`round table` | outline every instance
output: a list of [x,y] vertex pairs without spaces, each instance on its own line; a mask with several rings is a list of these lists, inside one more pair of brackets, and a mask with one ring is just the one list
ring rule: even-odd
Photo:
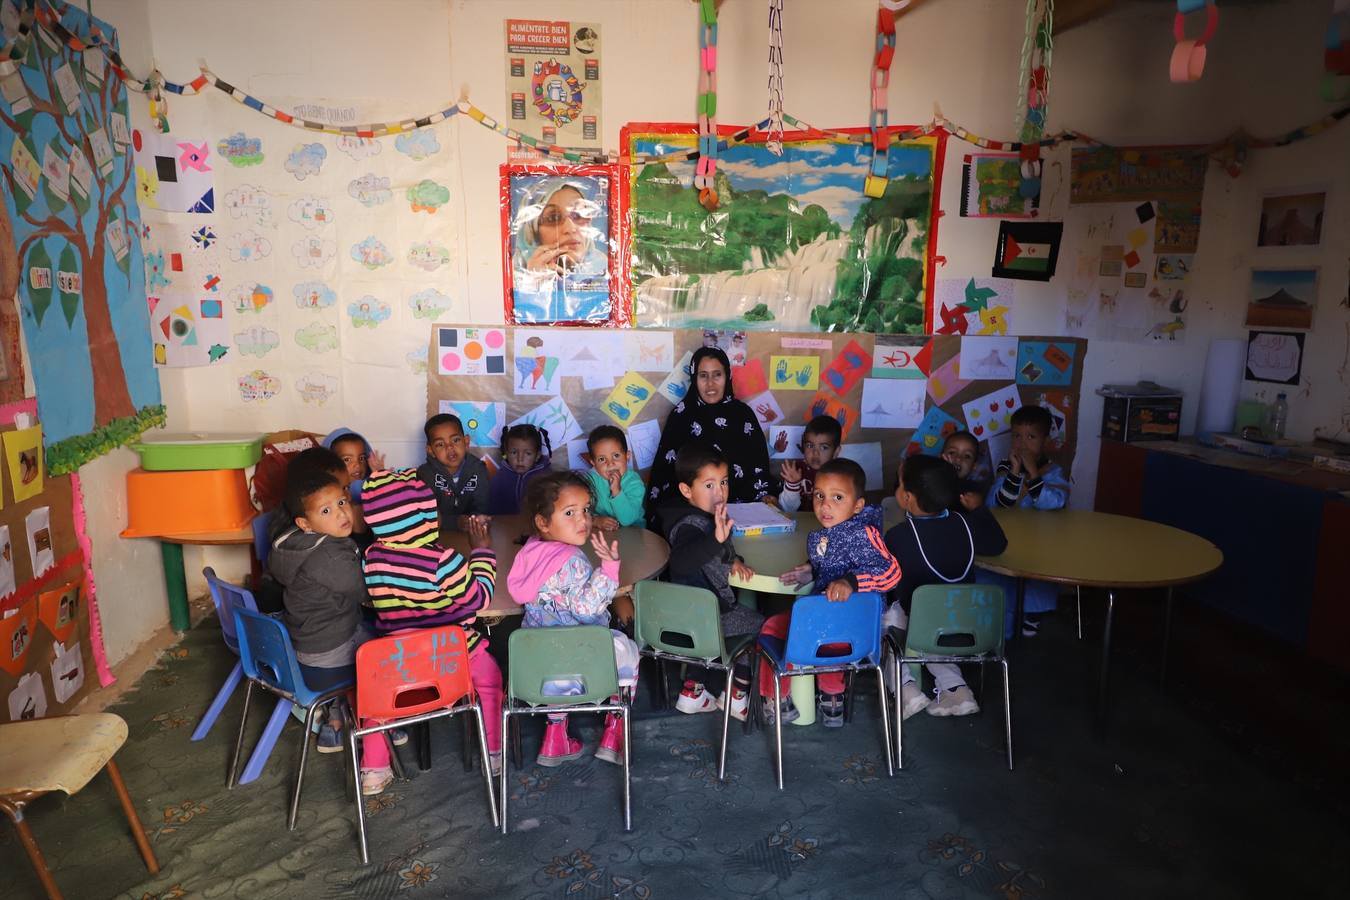
[[[512,563],[523,544],[519,538],[534,534],[525,515],[494,515],[489,530],[492,546],[497,558],[498,579],[492,602],[479,614],[481,618],[499,618],[522,614],[522,607],[512,599],[505,583]],[[620,583],[626,586],[657,575],[665,568],[669,558],[669,544],[658,535],[642,527],[632,526],[607,533],[607,537],[618,542],[620,558]],[[442,533],[442,543],[467,555],[470,549],[467,533],[445,529]],[[582,547],[592,564],[598,565],[599,561],[589,543]]]
[[977,567],[1018,579],[1015,634],[1020,634],[1025,578],[1078,586],[1106,588],[1107,598],[1098,699],[1098,722],[1105,719],[1111,638],[1116,594],[1121,589],[1167,588],[1163,651],[1164,675],[1170,633],[1173,587],[1205,578],[1222,564],[1223,555],[1211,542],[1183,530],[1143,519],[1082,510],[1046,511],[998,508],[993,511],[1009,541],[1006,551],[997,557],[976,557]]

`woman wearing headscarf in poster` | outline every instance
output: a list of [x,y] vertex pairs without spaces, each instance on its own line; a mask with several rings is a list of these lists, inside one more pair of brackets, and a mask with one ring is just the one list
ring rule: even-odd
[[700,440],[713,444],[728,460],[730,465],[727,503],[771,501],[778,496],[780,485],[770,469],[767,442],[758,420],[749,406],[733,396],[729,359],[719,347],[702,346],[693,353],[690,364],[691,382],[689,391],[667,418],[649,476],[649,501],[647,505],[649,523],[656,521],[659,508],[673,497],[678,498],[674,465],[679,450],[689,441]]
[[544,177],[525,189],[513,216],[513,261],[514,315],[516,323],[575,322],[603,322],[610,317],[610,284],[607,229],[609,212],[605,204],[608,189],[597,177],[571,177]]

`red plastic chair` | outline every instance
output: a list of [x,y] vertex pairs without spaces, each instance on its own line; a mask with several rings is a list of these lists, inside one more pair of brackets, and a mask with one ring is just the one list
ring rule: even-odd
[[[360,786],[357,742],[360,737],[471,711],[476,721],[481,762],[493,826],[498,824],[482,710],[471,680],[466,635],[458,625],[426,629],[409,629],[367,643],[357,648],[356,720],[348,729],[354,780]],[[358,788],[355,800],[362,865],[369,863],[368,856],[363,799]],[[360,729],[359,722],[374,719],[381,723]]]

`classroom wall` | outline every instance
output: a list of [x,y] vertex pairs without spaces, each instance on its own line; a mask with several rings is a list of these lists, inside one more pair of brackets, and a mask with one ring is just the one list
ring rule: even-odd
[[[381,0],[377,17],[369,3],[355,0],[234,0],[102,0],[94,12],[122,27],[124,48],[132,44],[128,24],[149,22],[150,54],[170,79],[188,81],[203,58],[223,77],[259,97],[395,98],[405,114],[423,114],[466,91],[488,114],[505,115],[503,18],[510,17],[599,21],[607,70],[602,125],[605,146],[617,148],[619,128],[627,121],[691,121],[696,77],[694,10],[689,0]],[[1242,128],[1260,136],[1278,133],[1314,120],[1329,110],[1316,95],[1328,6],[1325,0],[1227,6],[1201,83],[1177,87],[1166,80],[1174,7],[1166,3],[1138,3],[1061,36],[1055,47],[1049,128],[1069,127],[1117,144],[1208,142]],[[1266,190],[1323,185],[1331,191],[1321,247],[1262,251],[1260,265],[1321,264],[1320,305],[1306,351],[1307,386],[1291,398],[1290,437],[1311,438],[1314,427],[1337,429],[1348,411],[1343,357],[1349,313],[1336,305],[1345,293],[1350,225],[1350,123],[1288,149],[1255,151],[1237,181],[1211,167],[1186,342],[1175,346],[1091,341],[1086,362],[1073,505],[1092,506],[1101,408],[1089,391],[1102,383],[1151,378],[1186,391],[1184,431],[1193,428],[1206,346],[1211,338],[1242,336],[1247,269],[1254,259],[1260,195]],[[926,122],[939,100],[943,113],[976,133],[1005,138],[1013,136],[1023,4],[1002,0],[931,0],[901,20],[890,92],[891,122]],[[875,0],[786,3],[784,31],[786,109],[804,120],[825,126],[865,125]],[[470,121],[452,128],[460,165],[461,221],[449,223],[464,263],[444,288],[465,299],[473,321],[501,321],[501,285],[497,166],[506,158],[507,142]],[[719,121],[741,124],[761,118],[766,107],[767,39],[764,3],[730,0],[722,8],[719,61]],[[961,155],[970,148],[952,139],[946,164],[938,253],[947,260],[938,277],[988,275],[998,223],[957,217]],[[162,380],[172,428],[249,427],[257,422],[221,422],[212,404],[200,402],[208,370],[163,370]],[[1024,282],[1011,321],[1019,334],[1060,333],[1064,286]],[[418,425],[373,409],[358,425],[397,463],[414,461],[422,451],[407,434]],[[1043,209],[1048,219],[1062,218],[1068,200],[1068,150],[1064,147],[1047,157]],[[189,113],[198,98],[172,97],[170,117]],[[144,122],[144,103],[132,109]]]

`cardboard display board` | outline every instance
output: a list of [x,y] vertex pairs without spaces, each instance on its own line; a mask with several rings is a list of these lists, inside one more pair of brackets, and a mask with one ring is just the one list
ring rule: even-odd
[[1007,454],[1008,417],[1019,405],[1039,403],[1050,408],[1055,427],[1051,440],[1057,462],[1070,472],[1074,452],[1082,366],[1088,342],[1071,337],[930,336],[696,330],[536,328],[437,324],[432,329],[428,358],[428,416],[445,411],[460,416],[477,454],[496,458],[502,428],[526,420],[548,431],[554,447],[555,467],[583,468],[584,435],[602,423],[623,426],[640,470],[649,468],[665,419],[687,390],[689,355],[704,343],[720,345],[732,360],[734,391],[760,418],[773,460],[800,458],[801,428],[816,414],[834,415],[844,427],[844,455],[857,459],[868,473],[868,490],[892,490],[897,465],[907,452],[939,453],[946,434],[965,427],[977,434],[995,460]]

